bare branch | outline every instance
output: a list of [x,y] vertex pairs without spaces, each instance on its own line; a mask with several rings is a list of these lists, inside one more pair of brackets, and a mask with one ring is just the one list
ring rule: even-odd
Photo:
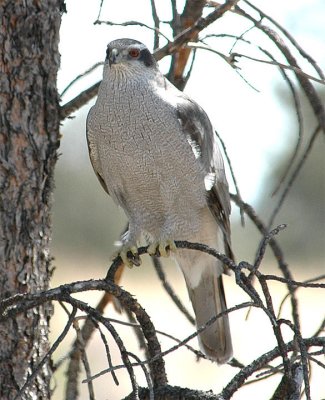
[[301,386],[303,381],[303,377],[302,368],[300,364],[296,363],[291,366],[291,370],[293,378],[292,380],[288,380],[287,376],[284,375],[279,385],[273,395],[271,399],[272,400],[286,399],[295,400],[300,400]]
[[154,392],[152,383],[150,375],[145,365],[141,363],[141,360],[133,353],[128,352],[128,355],[136,360],[137,364],[138,362],[143,371],[148,385],[149,395],[149,400],[154,400]]
[[[173,346],[150,359],[142,361],[138,361],[137,363],[133,363],[131,367],[136,367],[148,364],[155,362],[158,357],[163,357],[177,350],[182,347],[187,345],[188,342],[194,338],[201,332],[216,321],[219,318],[226,314],[245,308],[246,308],[251,306],[255,304],[251,302],[244,302],[228,309],[225,311],[218,314],[212,318],[204,325],[198,329],[193,333],[184,339],[182,340],[177,340],[178,344]],[[111,373],[111,369],[109,368],[98,373],[92,376],[90,379],[93,380],[107,373]],[[120,364],[113,367],[112,366],[113,370],[125,369],[126,368],[124,364]],[[87,380],[82,381],[87,383]]]
[[275,218],[284,202],[284,201],[293,185],[294,182],[302,168],[308,156],[311,151],[313,145],[320,131],[320,126],[318,126],[314,131],[301,158],[296,167],[292,173],[286,186],[280,198],[273,211],[269,221],[269,226],[273,224]]
[[82,73],[76,76],[66,87],[61,93],[60,95],[61,97],[77,82],[84,77],[88,75],[100,66],[104,66],[104,62],[99,62],[97,63],[96,63],[88,69]]
[[[118,345],[124,364],[113,366],[109,360],[109,368],[95,375],[90,377],[88,371],[86,381],[92,380],[102,374],[124,368],[128,370],[133,389],[133,395],[141,397],[142,391],[138,389],[133,368],[139,366],[143,368],[149,364],[154,384],[148,383],[149,390],[145,396],[153,396],[159,388],[166,387],[167,382],[163,371],[155,369],[155,366],[163,369],[162,358],[184,346],[192,339],[225,314],[244,308],[253,306],[260,308],[268,315],[278,342],[278,346],[270,352],[265,354],[246,367],[242,367],[240,371],[219,396],[219,398],[227,399],[244,384],[248,377],[258,370],[267,366],[275,358],[282,357],[287,382],[293,383],[296,379],[287,353],[300,351],[295,359],[300,358],[304,377],[307,398],[309,398],[308,361],[309,355],[307,349],[311,346],[325,346],[325,338],[313,337],[309,339],[303,339],[297,324],[287,320],[275,318],[271,295],[266,282],[273,279],[273,275],[264,275],[257,269],[265,252],[266,244],[274,242],[274,237],[284,226],[280,226],[265,236],[263,243],[260,247],[258,257],[254,266],[242,261],[237,265],[229,258],[217,251],[201,244],[182,241],[176,241],[176,247],[202,251],[220,260],[235,272],[236,281],[243,290],[251,297],[252,301],[237,305],[211,318],[205,325],[200,327],[192,334],[183,340],[179,340],[169,335],[177,344],[164,351],[161,351],[154,328],[145,312],[132,296],[109,280],[113,278],[121,261],[118,257],[113,263],[107,275],[107,280],[76,282],[40,293],[19,295],[5,300],[0,303],[1,319],[13,317],[19,313],[48,301],[55,300],[63,301],[71,304],[74,310],[79,309],[84,312],[93,320],[95,325],[102,324],[106,327]],[[100,313],[82,301],[72,298],[71,294],[89,290],[104,290],[117,298],[125,308],[132,311],[137,317],[139,324],[122,323],[142,330],[147,340],[149,352],[149,359],[142,361],[136,356],[136,363],[130,363],[129,357],[135,356],[129,353],[112,325],[113,322],[121,322],[103,317]],[[262,288],[266,303],[265,307],[260,297],[244,273],[245,268],[255,274]],[[285,343],[280,329],[282,324],[288,325],[294,333],[295,339],[291,342]],[[280,281],[291,287],[304,286],[298,282],[289,281],[281,277]],[[319,284],[310,282],[305,284],[306,287],[324,287]],[[147,247],[138,248],[140,255],[147,252]],[[143,369],[148,381],[147,370]],[[105,345],[108,355],[109,351]]]
[[247,0],[242,0],[259,13],[262,19],[263,18],[267,19],[275,26],[279,29],[292,44],[299,52],[314,68],[320,77],[324,80],[325,78],[323,71],[320,69],[316,62],[310,55],[305,52],[299,44],[292,36],[289,32],[276,21],[257,7]]
[[[74,320],[74,324],[73,324],[75,331],[76,329],[77,335],[78,347],[81,354],[81,357],[87,377],[91,377],[91,372],[89,363],[85,348],[85,343],[83,339],[81,330],[78,324],[78,320]],[[90,400],[95,400],[95,397],[94,390],[92,382],[87,382],[89,397]]]
[[[314,87],[310,82],[307,77],[295,71],[296,76],[299,83],[307,97],[317,119],[322,131],[325,133],[325,110],[321,100]],[[276,45],[283,55],[287,61],[289,65],[300,70],[300,68],[296,60],[286,45],[276,32],[270,28],[264,25],[258,20],[253,17],[237,6],[237,10],[240,11],[241,15],[253,22],[258,29],[262,31],[265,35],[269,37],[272,42]]]
[[178,308],[185,316],[192,325],[195,325],[195,321],[194,319],[185,307],[168,282],[166,278],[166,276],[162,268],[160,261],[157,257],[152,257],[153,264],[158,276],[162,283],[164,288],[172,300]]
[[[280,355],[280,350],[277,346],[274,349],[264,354],[255,360],[250,364],[237,373],[224,389],[221,393],[221,397],[225,400],[229,400],[232,396],[243,384],[246,379],[262,367],[268,364]],[[309,339],[304,339],[304,342],[307,348],[314,346],[325,346],[325,338],[311,338]],[[296,341],[294,340],[287,343],[286,348],[288,352],[295,351],[296,347]]]
[[245,58],[254,61],[267,64],[269,65],[273,65],[279,67],[279,68],[293,71],[298,75],[304,76],[306,78],[314,81],[321,84],[325,85],[325,81],[324,79],[320,79],[310,75],[305,72],[299,67],[284,64],[277,61],[271,61],[257,58],[243,54],[237,53],[238,52],[234,52],[230,54],[233,59],[232,62],[234,63],[237,61],[236,58]]
[[[98,325],[97,321],[93,320],[94,325],[95,325],[99,332],[102,340],[104,344],[107,358],[108,364],[110,368],[113,368],[113,366],[110,351],[106,338],[101,329],[99,323]],[[112,371],[112,377],[116,385],[119,385],[119,382],[117,377],[114,371]]]
[[81,108],[83,106],[87,104],[91,99],[97,95],[99,86],[100,86],[100,81],[99,81],[87,89],[80,93],[80,94],[70,101],[62,106],[60,110],[60,119],[63,120],[68,117],[74,112]]
[[[257,215],[255,211],[249,204],[242,201],[235,195],[231,194],[230,197],[249,217],[263,236],[263,237],[269,233],[265,225]],[[284,259],[283,253],[276,240],[273,237],[270,241],[270,246],[277,261],[280,269],[283,275],[289,282],[293,281],[293,278],[287,264]],[[291,302],[293,319],[296,327],[300,330],[300,324],[298,308],[298,303],[297,299],[295,295],[295,290],[291,283],[288,283],[288,289],[290,293]]]
[[239,0],[228,0],[223,4],[218,7],[206,17],[202,17],[197,20],[194,25],[188,28],[176,37],[173,42],[169,43],[165,46],[159,49],[155,52],[155,56],[157,60],[159,60],[166,56],[171,54],[177,51],[185,44],[190,41],[194,41],[197,34],[211,24],[221,17],[229,10],[237,4]]
[[111,26],[120,26],[124,27],[131,26],[138,26],[146,28],[155,32],[155,34],[159,35],[163,37],[169,42],[170,42],[169,38],[162,33],[156,26],[154,27],[152,27],[140,21],[127,21],[120,23],[109,21],[96,20],[94,24],[100,25],[103,24]]
[[[66,396],[67,400],[76,398],[78,390],[78,379],[80,371],[80,353],[79,349],[80,345],[77,339],[73,345],[70,355],[69,354],[70,359],[67,372]],[[99,326],[96,321],[92,318],[88,317],[85,321],[81,334],[83,339],[84,345],[86,347],[91,338],[93,333],[96,328],[101,332]],[[103,315],[105,308],[109,303],[113,301],[113,297],[109,292],[105,292],[96,307],[96,311]],[[115,276],[115,283],[119,284],[124,267],[125,266],[120,266]],[[101,333],[102,340],[104,341],[106,351],[108,350],[104,340]],[[110,362],[109,353],[107,353],[108,359],[109,364]],[[116,379],[113,374],[113,379]]]
[[58,347],[59,345],[64,339],[68,333],[74,321],[75,315],[76,317],[77,308],[74,307],[72,312],[67,322],[65,327],[62,332],[55,341],[51,348],[39,363],[32,373],[28,378],[25,383],[19,391],[15,399],[16,400],[25,398],[25,392],[37,376],[39,372],[43,365],[47,362]]
[[160,20],[157,13],[156,7],[155,0],[150,0],[152,13],[153,20],[155,29],[154,38],[154,49],[157,49],[159,46],[159,38],[160,24]]
[[[174,37],[178,36],[181,32],[194,25],[197,20],[202,16],[203,9],[205,5],[205,0],[187,0],[182,13],[179,17],[177,10],[173,12],[173,19],[172,24]],[[190,72],[184,77],[184,72],[186,67],[191,53],[191,49],[187,47],[181,47],[178,52],[173,54],[170,69],[167,75],[168,78],[178,89],[183,90],[190,76]],[[198,38],[198,34],[193,36],[192,41],[196,41]]]
[[[227,162],[231,175],[235,187],[236,193],[236,194],[241,201],[242,199],[235,175],[230,158],[225,144],[223,140],[217,131],[216,130],[214,131],[220,142],[227,161]],[[246,225],[245,224],[244,213],[240,208],[240,213],[242,226]]]

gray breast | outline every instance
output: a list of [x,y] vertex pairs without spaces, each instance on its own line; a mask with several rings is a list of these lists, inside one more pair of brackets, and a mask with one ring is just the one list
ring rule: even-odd
[[160,96],[158,92],[149,86],[140,85],[135,88],[121,87],[117,90],[108,85],[102,86],[93,114],[97,117],[89,123],[90,130],[96,133],[96,145],[100,167],[109,192],[118,204],[122,206],[130,218],[135,218],[138,214],[142,219],[145,215],[178,213],[186,207],[189,211],[200,208],[205,204],[204,173],[202,166],[198,163],[182,130],[174,107]]

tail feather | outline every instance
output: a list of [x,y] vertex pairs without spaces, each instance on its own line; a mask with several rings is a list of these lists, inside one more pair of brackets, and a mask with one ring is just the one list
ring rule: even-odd
[[[198,328],[205,325],[210,319],[227,310],[225,295],[222,278],[225,268],[222,262],[207,254],[199,251],[187,250],[182,250],[178,249],[175,255],[177,261],[183,273],[196,317],[196,323]],[[202,351],[210,358],[221,364],[228,362],[232,357],[233,353],[228,314],[224,314],[199,334],[199,343]],[[200,223],[200,228],[188,235],[187,240],[199,243],[203,243],[222,252],[230,255],[228,245],[225,249],[224,233],[209,209],[205,207],[200,215],[199,219]]]
[[[201,281],[197,287],[193,288],[187,287],[196,317],[197,328],[204,326],[210,319],[227,309],[225,295],[223,285],[222,276],[217,276],[212,272],[208,270],[203,272]],[[200,347],[207,356],[221,364],[228,362],[232,357],[233,353],[228,314],[224,314],[199,334],[199,339]]]
[[[203,326],[213,317],[227,309],[225,295],[221,273],[222,268],[217,261],[210,256],[202,254],[201,256],[190,259],[183,254],[176,259],[181,268],[185,278],[190,299],[195,313],[197,329]],[[228,362],[232,357],[233,353],[228,314],[224,314],[200,333],[198,338],[201,350],[211,359],[221,364]]]

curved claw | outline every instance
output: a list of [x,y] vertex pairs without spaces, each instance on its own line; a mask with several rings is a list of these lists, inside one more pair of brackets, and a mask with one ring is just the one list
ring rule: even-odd
[[123,264],[128,267],[131,268],[135,265],[136,266],[140,266],[141,264],[141,260],[139,256],[137,247],[135,246],[131,246],[123,245],[120,250],[115,253],[114,254],[112,258],[113,260],[118,257],[121,257]]
[[167,257],[169,256],[171,251],[175,252],[177,248],[174,241],[172,240],[162,240],[164,241],[159,241],[151,244],[148,248],[148,253],[153,256],[158,256]]

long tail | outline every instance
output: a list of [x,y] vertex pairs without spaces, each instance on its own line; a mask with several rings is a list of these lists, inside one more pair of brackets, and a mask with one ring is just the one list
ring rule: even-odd
[[[225,295],[222,278],[223,266],[221,262],[209,255],[198,251],[188,250],[178,250],[176,253],[176,259],[182,271],[185,278],[189,295],[196,317],[197,329],[204,325],[213,317],[227,309]],[[218,318],[218,319],[199,334],[199,343],[202,351],[210,358],[221,364],[228,362],[232,358],[233,352],[228,313]],[[221,241],[216,236],[215,232],[203,238],[192,238],[192,241],[205,243],[212,247],[218,248],[218,250],[223,251]],[[219,246],[211,245],[219,242]],[[206,226],[205,232],[210,231]]]
[[[188,286],[188,291],[196,317],[196,323],[198,328],[202,326],[211,318],[227,309],[225,295],[223,285],[222,276],[216,276],[215,272],[211,271],[211,267],[202,271],[202,276],[198,286],[193,288]],[[201,349],[207,356],[221,364],[228,362],[232,358],[233,352],[228,316],[227,314],[219,318],[199,335],[199,341]]]
[[[200,262],[190,266],[184,262],[184,257],[177,258],[185,278],[190,299],[195,313],[197,329],[202,326],[213,317],[227,309],[222,277],[219,269],[215,261],[211,266],[211,259],[209,264],[203,267],[201,262],[205,260],[200,260]],[[199,342],[201,350],[210,358],[221,364],[228,362],[232,357],[233,353],[231,336],[229,324],[228,314],[225,314],[209,326],[199,334]],[[204,255],[204,259],[208,258]]]

